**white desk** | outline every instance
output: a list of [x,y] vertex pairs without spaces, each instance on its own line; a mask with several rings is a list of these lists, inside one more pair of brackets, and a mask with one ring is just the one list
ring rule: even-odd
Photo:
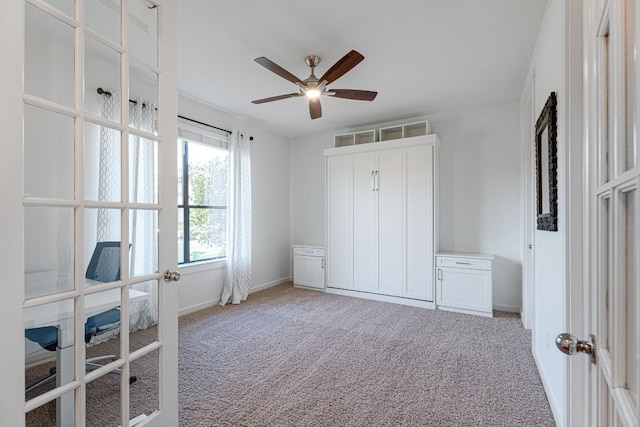
[[[46,326],[51,326],[64,327],[69,320],[73,322],[74,304],[73,300],[66,300],[53,303],[51,303],[25,309],[24,318],[25,329]],[[121,292],[119,288],[85,295],[85,320],[89,317],[121,305]],[[129,289],[129,302],[141,301],[149,298],[150,294],[139,290]]]
[[[56,326],[58,330],[58,344],[56,350],[56,385],[58,386],[66,384],[74,380],[74,303],[72,299],[61,301],[28,308],[24,310],[24,325],[25,329],[47,326]],[[121,287],[85,295],[84,302],[85,322],[88,317],[104,312],[121,305]],[[57,410],[57,419],[58,425],[74,425],[74,395],[68,393],[58,399]],[[29,273],[26,279],[28,290],[39,295],[50,294],[51,275],[44,273]],[[138,290],[128,289],[129,302],[141,301],[149,298],[151,294]],[[87,284],[94,282],[87,280]]]

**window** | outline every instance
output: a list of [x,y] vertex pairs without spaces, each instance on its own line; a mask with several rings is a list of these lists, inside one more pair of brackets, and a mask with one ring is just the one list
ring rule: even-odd
[[[201,136],[200,141],[196,141],[191,138],[180,138],[178,144],[178,263],[183,264],[226,257],[226,235],[228,163],[228,152],[223,143],[214,139],[212,144],[208,138]],[[181,130],[180,135],[186,134]]]

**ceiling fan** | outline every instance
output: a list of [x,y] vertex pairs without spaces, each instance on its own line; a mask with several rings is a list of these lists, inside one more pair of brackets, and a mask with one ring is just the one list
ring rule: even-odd
[[377,92],[371,91],[348,89],[329,89],[327,86],[348,72],[364,59],[364,56],[352,49],[319,78],[315,77],[314,70],[320,62],[320,56],[310,55],[305,58],[305,62],[311,69],[311,75],[305,80],[300,79],[265,57],[255,58],[256,62],[274,73],[295,84],[299,87],[299,91],[291,93],[252,101],[255,105],[294,97],[304,96],[308,97],[311,120],[322,117],[322,110],[319,96],[324,95],[348,99],[367,101],[373,101],[377,95]]

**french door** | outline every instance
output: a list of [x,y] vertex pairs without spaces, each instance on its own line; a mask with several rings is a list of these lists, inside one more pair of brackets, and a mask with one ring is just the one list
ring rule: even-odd
[[585,7],[584,23],[586,83],[585,87],[587,151],[587,194],[589,225],[587,244],[587,271],[589,294],[587,312],[587,323],[595,335],[596,358],[588,372],[590,393],[586,410],[592,426],[637,426],[639,418],[640,352],[640,286],[639,281],[640,251],[640,212],[640,170],[638,151],[638,133],[640,129],[640,61],[637,54],[640,47],[640,2],[636,0],[590,0]]
[[[176,4],[174,0],[8,0],[3,3],[3,53],[8,54],[3,68],[1,121],[8,137],[1,150],[11,177],[3,176],[3,239],[7,245],[0,254],[12,287],[0,305],[8,341],[0,359],[5,384],[0,384],[3,416],[8,425],[108,426],[149,425],[177,425],[177,288],[165,270],[176,267],[176,122],[177,112],[175,60]],[[25,392],[26,387],[49,374],[55,374],[53,381]],[[112,250],[99,256],[104,246]]]

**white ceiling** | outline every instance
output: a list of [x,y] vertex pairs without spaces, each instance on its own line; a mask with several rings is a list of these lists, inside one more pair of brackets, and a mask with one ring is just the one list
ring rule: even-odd
[[[179,89],[181,93],[207,103],[235,116],[247,119],[282,136],[291,137],[425,115],[445,110],[519,99],[547,0],[246,0],[180,0],[179,4],[178,57]],[[315,73],[318,77],[352,48],[364,54],[365,60],[332,84],[329,88],[373,90],[378,92],[377,98],[371,102],[322,97],[323,118],[310,120],[306,98],[299,97],[258,105],[252,104],[251,100],[295,92],[296,86],[254,62],[255,57],[265,56],[301,79],[308,77],[310,71],[304,61],[305,55],[314,54],[323,58]]]

